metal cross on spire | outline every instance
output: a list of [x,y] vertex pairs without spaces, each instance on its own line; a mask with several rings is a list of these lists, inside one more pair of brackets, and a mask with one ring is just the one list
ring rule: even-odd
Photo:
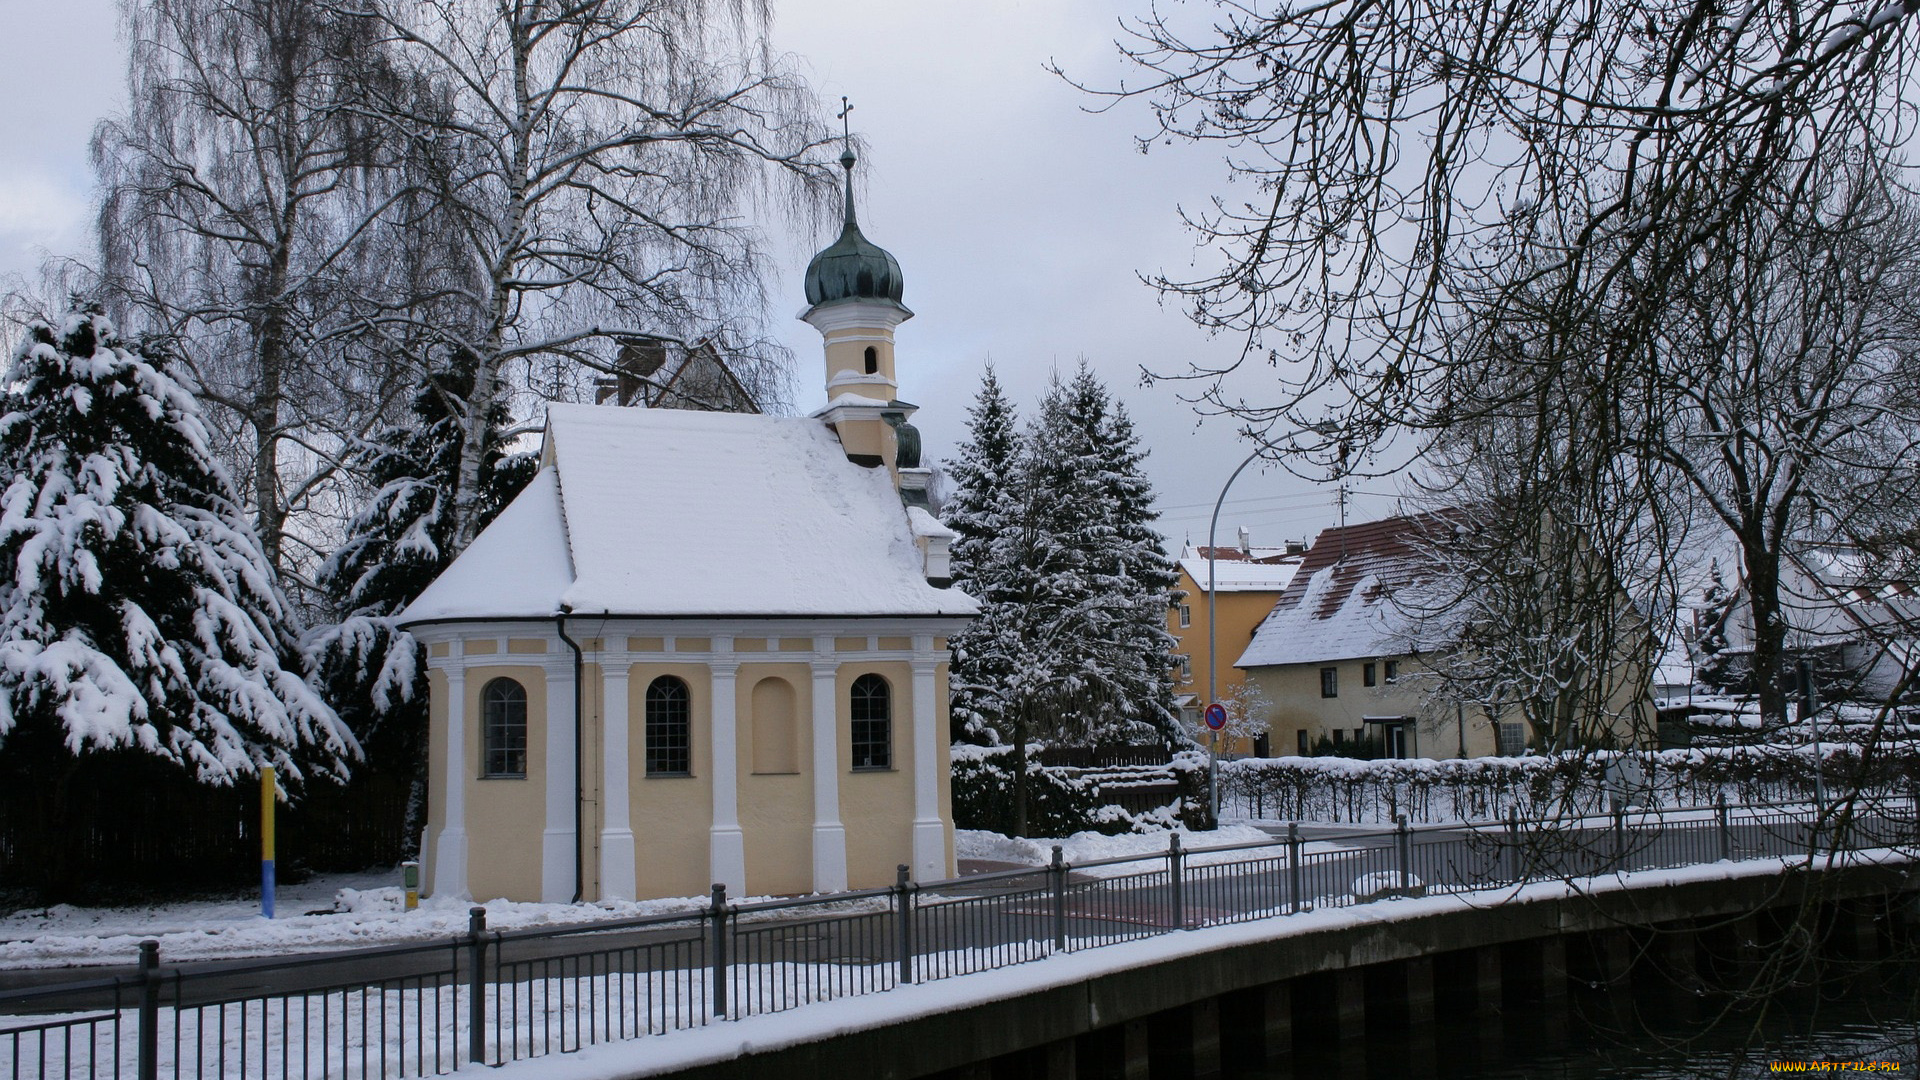
[[853,108],[847,96],[842,96],[843,108],[836,116],[843,121],[843,143],[850,153],[850,125],[849,116]]
[[853,108],[847,97],[842,95],[843,109],[836,116],[843,121],[843,153],[839,159],[845,171],[844,186],[844,221],[849,226],[853,226],[856,222],[853,198],[852,173],[856,160],[851,144],[849,116]]

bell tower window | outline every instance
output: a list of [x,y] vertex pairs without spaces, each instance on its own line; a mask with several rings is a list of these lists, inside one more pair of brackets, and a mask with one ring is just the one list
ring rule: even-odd
[[867,346],[864,352],[864,372],[869,375],[878,373],[878,359],[876,346]]

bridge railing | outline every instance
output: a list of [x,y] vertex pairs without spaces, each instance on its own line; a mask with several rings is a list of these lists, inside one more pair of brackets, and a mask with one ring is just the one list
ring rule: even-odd
[[[162,967],[155,943],[144,943],[136,974],[0,993],[0,1078],[295,1076],[359,1078],[431,1076],[463,1066],[538,1057],[1044,959],[1048,956],[1189,929],[1371,902],[1746,858],[1797,856],[1916,843],[1912,803],[1817,811],[1805,805],[1748,805],[1666,813],[1624,810],[1608,816],[1395,828],[1309,841],[1296,824],[1270,842],[1188,848],[1176,832],[1163,852],[1068,864],[1057,847],[1050,864],[931,883],[900,877],[891,888],[748,904],[730,902],[719,886],[703,911],[506,932],[487,928],[484,908],[473,908],[468,933],[444,942],[259,961]],[[378,977],[345,978],[342,964],[373,965]]]

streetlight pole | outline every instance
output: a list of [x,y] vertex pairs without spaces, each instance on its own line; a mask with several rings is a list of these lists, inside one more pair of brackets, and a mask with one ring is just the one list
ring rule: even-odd
[[[1217,674],[1216,613],[1218,586],[1216,574],[1216,533],[1218,517],[1227,492],[1247,466],[1263,454],[1274,449],[1273,444],[1261,440],[1261,444],[1238,465],[1221,489],[1210,518],[1207,545],[1207,574],[1208,668],[1208,705],[1217,702]],[[1210,814],[1218,827],[1219,797],[1217,779],[1217,733],[1210,730],[1209,745],[1209,796]]]

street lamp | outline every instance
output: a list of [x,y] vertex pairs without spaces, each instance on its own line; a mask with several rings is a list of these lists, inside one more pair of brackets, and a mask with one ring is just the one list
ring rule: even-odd
[[[1210,518],[1207,545],[1207,574],[1208,670],[1208,705],[1217,702],[1217,676],[1216,615],[1218,584],[1216,574],[1216,533],[1218,517],[1227,492],[1244,469],[1264,453],[1276,449],[1272,443],[1261,440],[1260,445],[1235,469],[1221,489]],[[1217,750],[1218,732],[1209,731],[1209,798],[1210,812],[1217,828],[1219,811],[1219,797],[1217,781]]]

